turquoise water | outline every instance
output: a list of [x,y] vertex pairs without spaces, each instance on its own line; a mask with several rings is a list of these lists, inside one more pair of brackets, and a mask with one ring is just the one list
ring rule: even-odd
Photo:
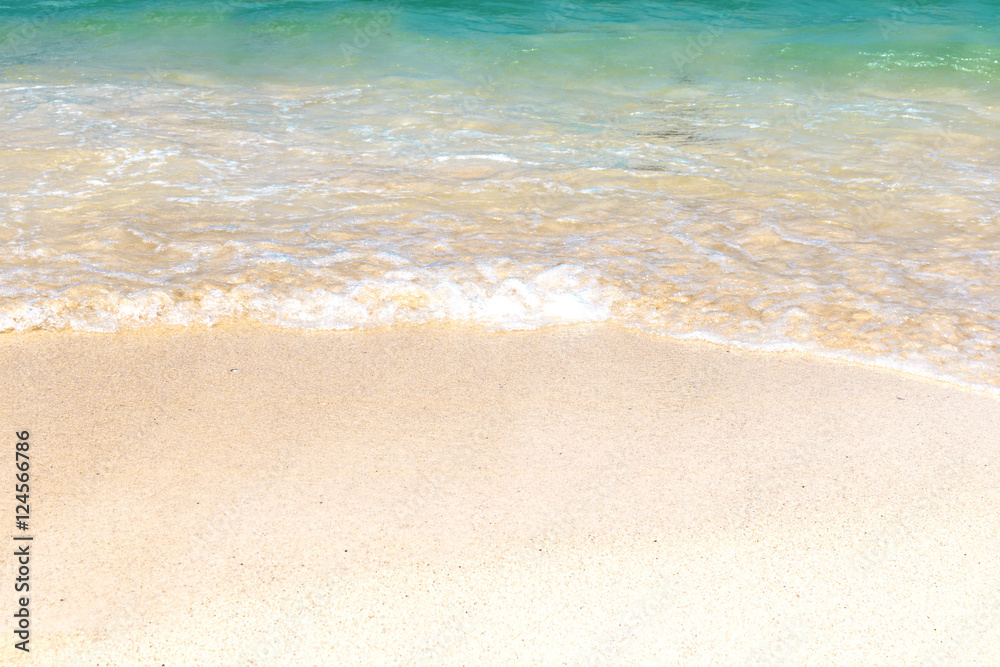
[[345,2],[307,1],[131,2],[7,2],[0,15],[0,332],[67,329],[109,331],[146,326],[207,326],[227,320],[253,320],[297,328],[342,329],[424,322],[464,322],[498,330],[603,321],[669,336],[709,340],[754,349],[793,349],[904,370],[995,391],[1000,379],[1000,1],[960,2]]
[[[715,81],[785,81],[817,76],[832,84],[865,81],[887,84],[892,74],[899,86],[949,83],[995,94],[1000,54],[997,32],[1000,3],[995,1],[823,2],[569,2],[349,2],[260,0],[201,2],[57,2],[36,0],[0,6],[0,61],[6,78],[45,77],[120,79],[145,74],[147,69],[194,73],[242,82],[273,81],[319,84],[389,76],[477,78],[484,64],[502,65],[504,73],[537,83],[586,82],[605,78],[632,86],[660,84],[679,74]],[[507,55],[503,64],[490,59]]]

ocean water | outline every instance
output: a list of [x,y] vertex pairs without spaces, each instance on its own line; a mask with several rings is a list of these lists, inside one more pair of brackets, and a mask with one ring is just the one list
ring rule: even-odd
[[0,333],[41,329],[107,331],[150,326],[207,326],[235,319],[299,328],[352,329],[404,323],[461,322],[501,330],[604,321],[668,336],[709,340],[752,349],[795,350],[886,366],[1000,393],[1000,0],[703,0],[396,0],[385,2],[314,0],[0,0]]

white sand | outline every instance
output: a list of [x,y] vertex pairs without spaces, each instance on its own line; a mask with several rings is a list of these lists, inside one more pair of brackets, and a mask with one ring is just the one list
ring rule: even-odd
[[[30,429],[32,446],[32,653],[13,650],[14,558],[2,557],[2,664],[60,665],[621,664],[998,664],[1000,648],[1000,399],[917,378],[794,355],[749,354],[593,326],[506,335],[432,327],[370,332],[303,334],[263,329],[168,333],[4,335],[0,339],[2,476],[13,475],[14,430]],[[13,484],[0,500],[0,521],[13,526]]]

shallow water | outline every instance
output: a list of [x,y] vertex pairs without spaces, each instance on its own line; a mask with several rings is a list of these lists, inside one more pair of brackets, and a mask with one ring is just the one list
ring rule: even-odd
[[0,332],[45,329],[113,330],[150,325],[202,326],[237,318],[301,328],[345,329],[405,322],[462,321],[502,330],[604,320],[668,335],[717,341],[757,349],[795,349],[893,367],[996,391],[1000,379],[1000,2],[421,2],[19,2],[0,9]]

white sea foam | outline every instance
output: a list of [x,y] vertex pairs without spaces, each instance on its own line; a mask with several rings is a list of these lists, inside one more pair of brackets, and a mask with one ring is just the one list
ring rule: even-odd
[[[347,329],[430,322],[471,324],[499,331],[596,321],[757,350],[792,350],[892,368],[980,388],[1000,387],[1000,178],[1000,116],[995,105],[845,91],[838,100],[788,86],[748,90],[735,105],[724,89],[670,87],[670,97],[622,91],[615,97],[512,91],[515,99],[465,114],[461,101],[475,92],[417,80],[349,87],[342,92],[314,88],[123,84],[0,87],[0,119],[8,131],[0,141],[0,332],[58,329],[109,331],[148,326],[207,326],[237,319],[297,328]],[[817,126],[782,114],[803,103]],[[927,160],[915,159],[915,149],[933,138]]]

